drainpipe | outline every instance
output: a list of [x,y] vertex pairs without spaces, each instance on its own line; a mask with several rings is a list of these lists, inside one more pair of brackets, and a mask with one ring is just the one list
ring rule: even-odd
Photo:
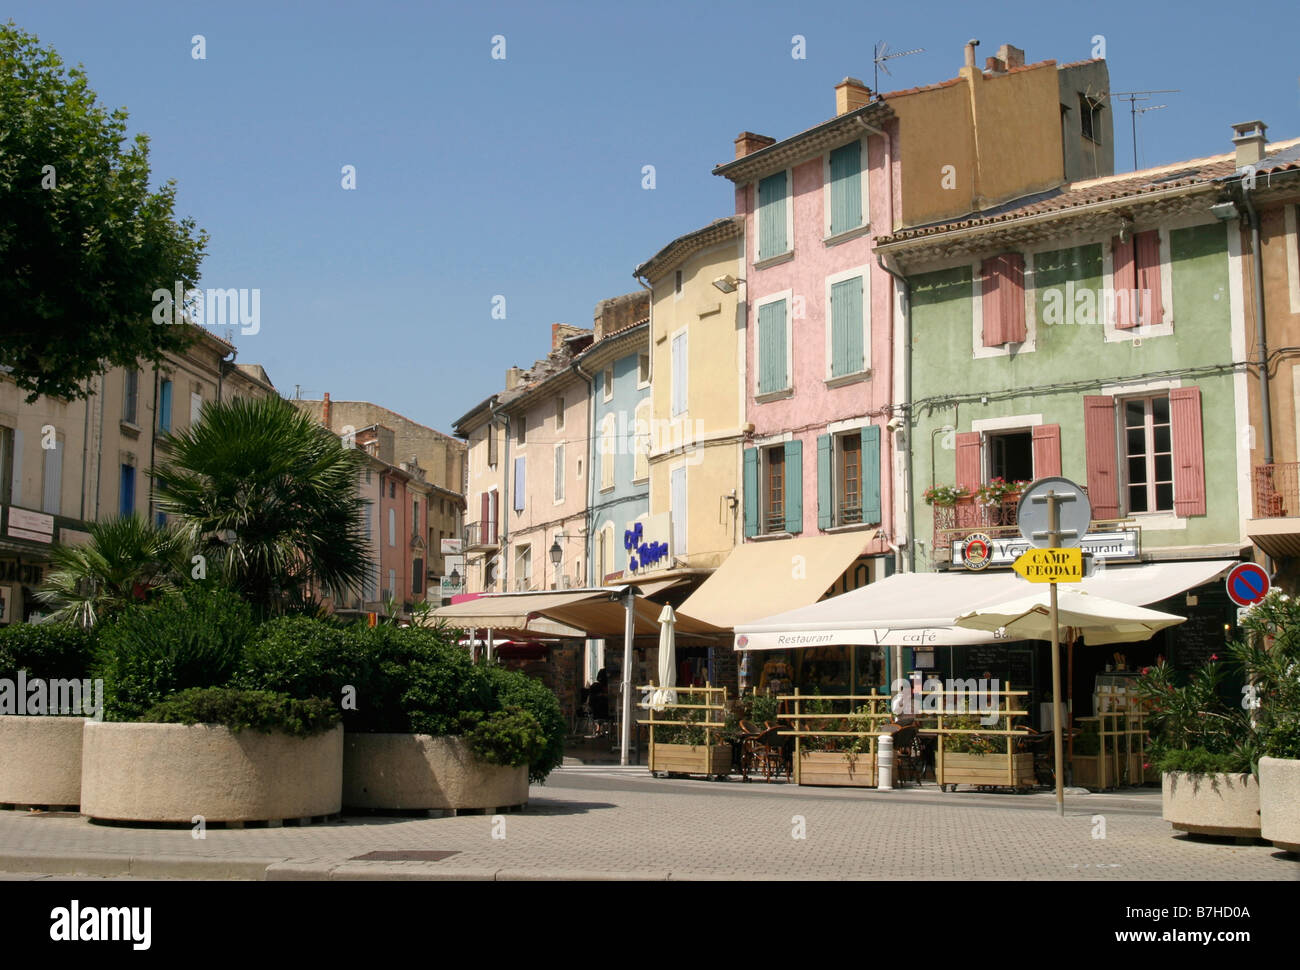
[[888,265],[883,255],[877,254],[878,265],[895,280],[903,300],[904,322],[904,368],[901,406],[904,418],[904,496],[907,539],[908,572],[916,572],[915,513],[913,495],[912,428],[913,423],[911,393],[912,379],[912,322],[909,284],[906,277]]
[[[492,419],[501,421],[504,433],[504,443],[502,497],[499,513],[498,530],[500,565],[500,572],[503,592],[509,592],[509,582],[506,523],[508,519],[510,504],[510,497],[509,493],[511,476],[510,451],[510,424],[508,416],[498,407],[491,411]],[[494,433],[489,422],[489,434]]]
[[[1251,191],[1242,184],[1241,189],[1241,198],[1250,225],[1253,275],[1254,305],[1258,361],[1261,390],[1261,415],[1265,465],[1272,466],[1274,459],[1270,391],[1268,368],[1262,262],[1260,243],[1260,220],[1251,198]],[[1272,556],[1265,554],[1265,568],[1271,576],[1274,572],[1275,566]]]

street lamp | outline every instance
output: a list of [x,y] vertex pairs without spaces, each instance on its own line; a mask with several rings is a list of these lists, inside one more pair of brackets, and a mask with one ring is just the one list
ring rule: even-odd
[[553,565],[558,567],[563,557],[563,551],[557,538],[553,542],[549,550],[549,557]]

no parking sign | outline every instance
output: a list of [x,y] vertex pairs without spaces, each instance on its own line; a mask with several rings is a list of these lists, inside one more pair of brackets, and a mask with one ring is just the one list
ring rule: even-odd
[[1267,572],[1256,563],[1241,563],[1233,568],[1229,573],[1226,580],[1227,593],[1232,602],[1241,607],[1254,606],[1264,599],[1271,587]]

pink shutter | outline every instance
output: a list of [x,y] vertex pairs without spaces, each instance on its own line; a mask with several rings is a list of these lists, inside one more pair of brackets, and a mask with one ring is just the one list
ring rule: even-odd
[[1025,263],[1023,253],[1007,253],[1002,258],[1002,278],[999,283],[999,290],[1003,323],[1003,335],[1007,342],[1024,342],[1027,337],[1025,313],[1024,269]]
[[1085,396],[1085,443],[1088,495],[1092,508],[1093,520],[1119,518],[1118,486],[1118,461],[1116,444],[1115,403],[1111,396]]
[[1061,475],[1061,449],[1059,424],[1034,426],[1032,433],[1033,465],[1035,478]]
[[999,347],[1007,341],[1003,331],[1003,320],[1000,297],[1001,257],[991,257],[983,260],[981,267],[983,338],[984,347]]
[[1142,310],[1141,323],[1146,326],[1155,326],[1163,321],[1163,309],[1161,299],[1161,276],[1159,234],[1157,229],[1137,234],[1134,238],[1136,270],[1136,287]]
[[1171,389],[1169,393],[1173,446],[1175,513],[1181,516],[1206,515],[1205,475],[1200,391],[1198,387]]
[[961,486],[972,492],[982,483],[981,465],[981,435],[977,432],[956,434],[956,485]]
[[1137,326],[1137,315],[1132,306],[1134,291],[1137,287],[1135,267],[1134,241],[1131,237],[1127,242],[1121,242],[1119,237],[1112,237],[1113,261],[1113,293],[1115,312],[1115,326],[1120,329],[1129,329]]

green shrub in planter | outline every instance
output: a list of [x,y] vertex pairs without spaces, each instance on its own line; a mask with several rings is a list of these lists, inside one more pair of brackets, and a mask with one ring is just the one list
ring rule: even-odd
[[365,643],[364,627],[347,627],[317,618],[295,616],[277,618],[262,624],[246,646],[230,685],[244,689],[278,692],[298,698],[322,698],[340,705],[347,691],[355,700],[356,706],[343,710],[343,722],[346,730],[383,730],[383,726],[372,726],[385,706],[378,702],[377,661]]
[[193,586],[154,604],[128,608],[110,622],[100,626],[92,674],[105,680],[105,715],[111,720],[134,720],[170,694],[191,687],[224,686],[235,671],[246,643],[255,630],[250,607],[236,594],[220,588]]
[[534,715],[517,705],[487,714],[468,714],[462,722],[461,732],[477,756],[490,763],[509,767],[530,766],[544,754],[548,740],[540,723]]
[[224,726],[235,732],[247,729],[267,733],[278,731],[297,737],[313,736],[329,730],[340,722],[338,706],[321,698],[295,699],[280,693],[219,688],[190,688],[171,695],[156,704],[137,721],[155,723],[211,724]]
[[26,670],[29,676],[50,679],[83,679],[89,676],[95,639],[93,633],[72,624],[48,622],[15,624],[0,629],[0,677],[14,679],[18,670]]
[[558,699],[545,685],[521,672],[497,667],[487,667],[490,682],[498,703],[504,707],[518,707],[530,713],[538,722],[545,737],[545,746],[529,760],[530,782],[542,783],[551,771],[562,764],[567,726]]

